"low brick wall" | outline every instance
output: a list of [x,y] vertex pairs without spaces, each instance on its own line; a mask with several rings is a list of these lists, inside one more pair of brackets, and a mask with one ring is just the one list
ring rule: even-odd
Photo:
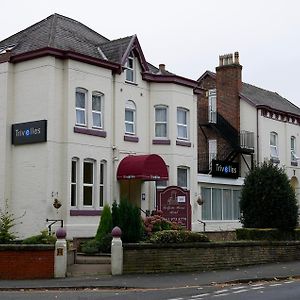
[[208,243],[182,244],[166,245],[142,244],[123,244],[123,274],[134,273],[147,273],[170,272],[203,271],[217,269],[225,269],[240,266],[286,261],[300,260],[300,242],[294,241],[283,242],[253,241],[244,242],[239,241],[235,242],[226,242],[218,243],[214,242]]
[[0,279],[27,279],[50,278],[54,278],[54,245],[0,245]]

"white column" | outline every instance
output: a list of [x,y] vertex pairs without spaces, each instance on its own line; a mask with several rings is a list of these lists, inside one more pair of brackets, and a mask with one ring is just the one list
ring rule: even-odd
[[118,227],[114,227],[112,231],[112,235],[113,237],[111,247],[111,271],[112,275],[121,275],[123,272],[123,250],[121,236],[121,229]]
[[65,238],[66,234],[65,230],[63,228],[59,228],[56,233],[57,239],[55,246],[54,263],[54,277],[57,278],[64,278],[66,277],[67,269],[67,243]]

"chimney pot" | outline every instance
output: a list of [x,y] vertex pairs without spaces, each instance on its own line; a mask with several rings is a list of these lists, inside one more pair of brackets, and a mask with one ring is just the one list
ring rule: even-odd
[[239,64],[239,52],[235,52],[234,55],[234,62],[235,64]]
[[159,69],[161,72],[165,71],[165,64],[159,64]]

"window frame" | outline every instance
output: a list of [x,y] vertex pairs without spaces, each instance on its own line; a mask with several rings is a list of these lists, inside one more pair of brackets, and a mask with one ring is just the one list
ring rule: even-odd
[[[271,159],[277,159],[278,161],[279,157],[278,140],[278,134],[276,132],[272,131],[271,133],[270,131],[270,153]],[[272,139],[272,135],[274,138],[274,144],[271,143],[273,143]],[[275,156],[274,154],[275,152]]]
[[[181,187],[183,189],[188,190],[189,188],[190,183],[189,176],[189,168],[185,166],[178,166],[177,169],[177,186]],[[182,184],[178,181],[180,180],[179,177],[179,173],[181,172],[183,171],[185,172],[185,176],[186,186],[180,185]]]
[[[103,93],[102,93],[98,91],[93,91],[92,93],[92,97],[91,101],[92,101],[91,105],[92,119],[92,128],[99,129],[103,129],[103,100],[104,102],[103,95],[104,97]],[[100,110],[94,110],[93,108],[93,104],[94,96],[100,97]],[[94,114],[98,114],[100,117],[100,126],[98,126],[94,124]]]
[[[202,207],[201,216],[202,220],[206,221],[215,222],[236,222],[240,220],[241,215],[239,203],[241,194],[241,189],[226,188],[218,187],[215,188],[211,187],[207,187],[203,186],[205,187],[201,187],[201,192],[204,203]],[[219,219],[213,218],[214,210],[213,204],[216,204],[213,197],[213,192],[220,191],[221,195],[220,204],[221,202],[221,207],[217,207],[216,212],[220,210],[221,214],[221,218]],[[230,192],[230,204],[229,202],[230,210],[229,214],[232,216],[232,219],[225,218],[226,207],[225,202],[229,200],[225,198],[224,193],[228,191]],[[204,190],[209,191],[209,199],[205,199]],[[208,203],[208,207],[206,207],[206,203]],[[209,208],[209,211],[205,210]],[[237,195],[238,192],[238,198]]]
[[[80,126],[87,127],[88,123],[88,119],[87,108],[88,91],[87,90],[83,88],[77,87],[75,93],[75,124],[76,126]],[[85,102],[84,108],[77,106],[77,94],[84,94],[84,104]],[[84,113],[84,123],[79,123],[77,117],[77,111],[83,111]]]
[[[189,110],[185,108],[181,107],[177,107],[177,139],[180,140],[189,140]],[[185,115],[185,117],[186,123],[180,123],[178,119],[178,114],[179,112],[183,112]],[[186,134],[186,136],[182,136],[181,137],[179,128],[183,128]]]
[[[136,82],[135,75],[135,63],[134,56],[132,52],[130,52],[127,59],[126,64],[125,77],[125,81],[127,82],[134,83]],[[131,76],[128,75],[130,74]],[[132,81],[131,79],[132,76]]]
[[208,92],[208,117],[209,123],[216,123],[217,121],[217,93],[216,89],[209,89]]
[[[136,135],[136,106],[135,102],[131,100],[127,100],[125,106],[125,114],[124,118],[125,134],[128,135]],[[126,112],[132,112],[133,116],[132,121],[130,120],[131,121],[126,120]],[[126,124],[131,125],[133,129],[131,133],[131,131],[127,131],[127,127]]]
[[[71,182],[70,187],[71,185],[70,198],[70,206],[74,208],[74,207],[78,207],[78,186],[79,164],[79,160],[77,157],[73,157],[71,161]],[[74,198],[73,197],[72,195],[73,193],[73,185],[74,187],[75,194]],[[73,167],[73,162],[75,165],[74,169]],[[75,176],[75,181],[73,181],[73,179]],[[74,205],[73,203],[73,199],[74,199]]]
[[[168,139],[168,106],[166,105],[156,105],[154,108],[154,124],[155,122],[154,131],[154,135],[155,139]],[[157,130],[156,130],[158,125],[165,125],[165,135],[163,136],[158,136],[157,134]],[[160,110],[164,110],[165,112],[165,120],[163,121],[157,121],[157,111]]]
[[296,142],[296,138],[295,136],[291,136],[290,141],[290,145],[291,159],[291,163],[296,164],[298,160],[297,161],[298,156],[297,158]]
[[[85,208],[89,208],[94,207],[95,203],[95,161],[90,159],[84,159],[83,162],[83,168],[82,187],[82,206]],[[92,166],[92,183],[86,183],[85,180],[85,164],[91,164]],[[93,189],[92,190],[91,199],[91,203],[90,205],[86,205],[85,202],[85,187]]]
[[98,207],[103,208],[104,206],[105,199],[106,195],[105,193],[106,181],[106,176],[105,178],[106,172],[106,162],[107,161],[104,160],[100,161],[98,173],[99,174],[99,178],[98,182],[99,188],[98,194],[99,198],[98,201]]

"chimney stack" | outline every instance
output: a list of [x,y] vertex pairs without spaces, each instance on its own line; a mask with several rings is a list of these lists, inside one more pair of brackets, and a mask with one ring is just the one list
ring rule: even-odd
[[219,56],[219,67],[230,65],[234,65],[233,64],[239,65],[239,53],[237,52],[235,52],[233,56],[233,54],[227,54]]

